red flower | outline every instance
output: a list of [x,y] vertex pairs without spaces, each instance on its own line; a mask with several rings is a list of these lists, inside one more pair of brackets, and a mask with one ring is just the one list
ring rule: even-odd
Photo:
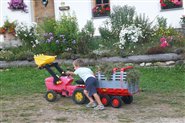
[[167,5],[163,3],[162,4],[161,2],[161,6],[164,7]]
[[105,9],[106,11],[110,11],[110,7],[106,7]]

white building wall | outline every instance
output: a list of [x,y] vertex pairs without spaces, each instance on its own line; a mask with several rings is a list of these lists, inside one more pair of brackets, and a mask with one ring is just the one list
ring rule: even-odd
[[[13,11],[9,9],[8,10],[9,4],[7,3],[11,1],[9,0],[0,0],[0,26],[3,26],[4,22],[8,19],[11,22],[15,21],[20,22],[24,22],[30,24],[32,23],[32,5],[31,0],[24,0],[24,3],[27,5],[28,13],[26,13],[20,10]],[[4,40],[3,36],[1,34],[0,36],[0,42],[3,42]]]

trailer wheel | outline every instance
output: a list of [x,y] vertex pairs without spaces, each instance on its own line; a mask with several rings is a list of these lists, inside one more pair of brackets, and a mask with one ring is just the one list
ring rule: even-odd
[[50,102],[52,102],[56,101],[57,97],[57,93],[55,91],[51,90],[47,91],[47,92],[45,96],[46,100]]
[[84,104],[85,103],[87,99],[83,92],[84,89],[80,88],[76,88],[78,89],[75,89],[72,95],[72,97],[73,101],[77,104]]
[[123,103],[121,97],[119,96],[113,96],[111,100],[111,103],[112,107],[117,108],[121,107]]
[[125,104],[131,104],[133,101],[133,96],[123,96],[122,99]]
[[108,106],[110,102],[110,97],[107,95],[100,95],[101,101],[104,106]]

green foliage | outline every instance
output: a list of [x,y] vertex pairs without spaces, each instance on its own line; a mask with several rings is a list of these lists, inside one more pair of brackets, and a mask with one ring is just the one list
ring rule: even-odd
[[126,71],[127,73],[126,81],[129,83],[138,83],[140,80],[140,72],[138,70],[134,69],[130,69]]
[[154,23],[150,21],[148,17],[147,18],[145,14],[139,14],[141,15],[136,15],[135,19],[134,17],[134,22],[136,26],[139,26],[142,30],[142,34],[143,38],[142,36],[140,40],[139,38],[141,44],[142,43],[143,43],[151,41],[152,37],[153,38],[155,32],[154,30],[155,28],[152,24]]
[[17,47],[15,48],[10,48],[5,50],[1,50],[0,53],[0,60],[7,61],[24,60],[29,60],[29,61],[33,60],[34,53],[32,51],[25,49],[27,48],[21,47]]
[[157,26],[161,28],[167,28],[167,19],[163,17],[157,17]]
[[39,23],[37,29],[40,34],[46,33],[50,33],[50,32],[54,33],[55,32],[56,24],[56,20],[52,18],[45,18],[42,23]]
[[99,30],[101,35],[103,39],[103,44],[106,46],[111,46],[115,43],[118,42],[119,38],[119,34],[121,30],[123,25],[129,25],[133,23],[134,19],[135,12],[135,8],[133,7],[131,7],[126,5],[124,6],[113,6],[112,13],[110,15],[110,19],[109,19],[105,22],[104,27],[100,27]]
[[29,60],[29,61],[33,60],[34,53],[32,51],[28,51],[24,50],[26,51],[19,52],[15,54],[15,60]]
[[0,53],[0,60],[2,60],[5,61],[3,60],[9,61],[14,60],[14,56],[13,52],[5,50],[1,50]]
[[74,53],[76,53],[76,45],[74,45],[73,41],[77,39],[79,28],[78,30],[78,25],[77,20],[75,16],[71,16],[70,14],[66,15],[62,15],[59,21],[58,20],[55,28],[55,34],[58,35],[65,35],[65,37],[66,41],[67,41],[65,45],[66,45],[67,48],[71,48],[73,50],[70,50]]
[[65,45],[67,41],[66,40],[64,35],[59,35],[59,36],[54,34],[50,32],[51,33],[45,33],[43,37],[41,38],[43,38],[41,42],[40,40],[40,45],[42,49],[43,53],[54,55],[57,55],[63,52],[64,52],[64,51],[66,47]]
[[95,29],[92,21],[87,21],[86,25],[84,27],[78,35],[77,44],[76,43],[77,47],[77,52],[82,54],[86,54],[90,52],[92,50],[89,50],[93,48],[91,46],[93,39],[93,37]]
[[134,19],[135,12],[135,8],[130,6],[125,5],[123,6],[113,6],[112,12],[110,16],[110,19],[112,27],[112,32],[117,36],[119,36],[120,31],[123,25],[129,25],[133,23]]

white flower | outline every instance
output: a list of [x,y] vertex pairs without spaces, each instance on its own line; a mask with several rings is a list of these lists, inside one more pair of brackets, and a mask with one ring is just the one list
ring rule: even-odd
[[131,42],[135,43],[138,42],[139,37],[143,37],[142,33],[142,29],[140,27],[136,27],[133,23],[132,25],[128,26],[129,27],[123,26],[121,31],[120,32],[119,36],[120,42],[119,42],[121,46],[120,50],[122,47],[124,47],[125,43],[128,42],[128,43]]

